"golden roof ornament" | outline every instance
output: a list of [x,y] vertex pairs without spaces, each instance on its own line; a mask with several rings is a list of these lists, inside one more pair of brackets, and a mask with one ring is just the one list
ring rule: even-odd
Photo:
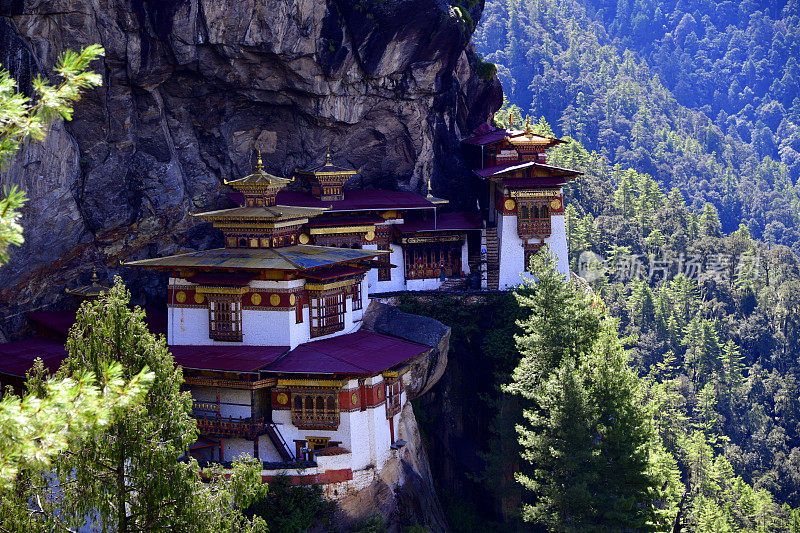
[[256,173],[260,173],[259,174],[263,173],[263,165],[262,158],[260,150],[258,150],[257,153],[257,162],[255,167]]
[[66,289],[66,293],[74,296],[80,299],[93,299],[100,296],[109,290],[108,286],[101,284],[98,278],[95,267],[93,267],[92,276],[89,284],[72,289]]
[[513,129],[514,123],[514,117],[513,112],[510,112],[508,118],[508,127],[509,129]]
[[525,135],[529,137],[531,137],[533,134],[530,124],[530,116],[526,116],[525,131]]

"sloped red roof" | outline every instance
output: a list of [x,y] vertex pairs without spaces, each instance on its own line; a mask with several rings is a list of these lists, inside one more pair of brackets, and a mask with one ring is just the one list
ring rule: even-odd
[[460,212],[448,212],[446,213],[437,213],[435,220],[433,217],[423,220],[412,220],[396,226],[399,231],[404,234],[410,233],[421,232],[471,230],[482,229],[482,219],[480,213]]
[[[38,324],[52,331],[60,334],[66,336],[76,317],[76,310],[70,311],[52,311],[30,312],[26,313],[26,317]],[[167,326],[167,314],[155,307],[145,306],[145,322],[149,330],[155,334],[166,334]]]
[[305,225],[308,227],[328,227],[370,225],[385,222],[382,217],[375,215],[364,215],[362,216],[348,217],[344,216],[332,217],[318,217],[311,220]]
[[187,345],[172,345],[169,349],[178,365],[186,368],[238,372],[255,372],[278,359],[289,350],[289,346],[262,346],[220,345],[205,346]]
[[481,177],[485,178],[506,172],[531,167],[537,165],[533,161],[521,163],[517,161],[511,162],[480,169],[475,169],[474,172]]
[[306,271],[302,273],[302,277],[318,280],[327,280],[339,277],[356,275],[365,273],[365,269],[345,266],[338,266],[322,268]]
[[542,178],[504,178],[503,183],[506,187],[511,188],[545,187],[559,187],[567,183],[567,179],[564,177],[546,177]]
[[364,330],[352,333],[302,344],[277,361],[264,368],[267,372],[294,373],[314,373],[372,375],[405,362],[432,349],[428,346]]
[[399,209],[436,208],[431,202],[418,194],[408,191],[370,190],[344,190],[344,200],[334,201],[322,201],[310,194],[302,191],[281,190],[276,197],[276,203],[280,205],[307,207],[331,207],[329,212],[344,211],[373,210],[386,209]]
[[65,347],[63,342],[42,338],[34,338],[4,343],[0,344],[0,373],[7,375],[23,377],[33,364],[34,360],[38,357],[42,359],[46,369],[52,372],[56,371],[67,355]]

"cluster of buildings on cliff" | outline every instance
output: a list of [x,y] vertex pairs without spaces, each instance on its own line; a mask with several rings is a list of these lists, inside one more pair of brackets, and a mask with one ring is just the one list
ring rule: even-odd
[[[226,182],[238,206],[194,215],[223,234],[225,247],[129,262],[126,266],[169,272],[166,314],[147,311],[154,330],[163,331],[177,364],[183,366],[186,386],[192,393],[200,437],[188,452],[201,461],[228,461],[245,452],[263,461],[265,477],[281,472],[334,486],[357,483],[364,472],[379,470],[405,444],[399,432],[399,416],[414,389],[411,370],[438,348],[420,342],[412,333],[391,336],[364,325],[370,294],[449,288],[503,290],[517,285],[531,255],[546,245],[552,250],[563,273],[569,273],[562,186],[578,172],[546,164],[544,151],[562,141],[533,134],[529,131],[482,126],[463,142],[464,156],[474,170],[473,182],[465,185],[478,191],[479,207],[471,212],[447,211],[447,201],[406,191],[345,189],[345,185],[358,171],[337,166],[328,154],[319,167],[295,172],[291,180],[268,174],[259,158],[252,175]],[[0,345],[0,383],[19,385],[33,357],[43,356],[52,369],[64,357],[63,338],[75,312],[41,312],[28,315],[46,336]],[[96,281],[72,292],[80,298],[92,298],[104,290]]]

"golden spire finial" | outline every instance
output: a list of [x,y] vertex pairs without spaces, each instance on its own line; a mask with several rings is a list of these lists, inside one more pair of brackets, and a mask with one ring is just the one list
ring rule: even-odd
[[525,133],[527,136],[531,136],[532,135],[532,131],[530,125],[530,118],[529,114],[526,118],[525,129]]
[[331,160],[331,156],[330,152],[326,152],[325,166],[329,166],[332,164]]
[[256,172],[261,173],[263,173],[263,165],[262,158],[260,150],[258,150],[257,152],[258,156],[257,154]]
[[98,284],[99,282],[96,272],[96,268],[94,266],[91,280],[92,284]]
[[514,125],[514,117],[513,113],[514,112],[510,113],[508,117],[508,121],[509,129],[512,129]]

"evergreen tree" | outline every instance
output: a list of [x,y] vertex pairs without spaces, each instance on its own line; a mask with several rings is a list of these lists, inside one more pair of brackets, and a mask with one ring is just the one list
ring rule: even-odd
[[69,334],[67,345],[69,354],[59,371],[61,376],[90,371],[103,378],[103,369],[112,363],[121,364],[127,379],[146,367],[155,375],[153,385],[141,404],[119,412],[105,433],[78,440],[54,462],[53,477],[44,477],[44,483],[30,488],[37,492],[25,498],[40,502],[42,512],[31,517],[38,529],[60,524],[77,530],[90,521],[96,528],[123,533],[163,530],[176,531],[238,531],[265,530],[261,519],[246,520],[239,510],[249,504],[262,490],[259,463],[236,464],[231,471],[209,471],[205,475],[211,482],[205,484],[195,460],[179,461],[196,437],[195,423],[191,416],[191,395],[180,391],[182,372],[169,353],[163,337],[156,337],[147,330],[142,309],[129,309],[129,294],[118,277],[114,287],[97,301],[84,303]]
[[529,310],[531,316],[519,322],[523,333],[516,338],[522,358],[506,390],[530,400],[532,407],[524,411],[526,423],[518,426],[523,457],[533,468],[517,475],[518,480],[533,493],[533,503],[524,506],[525,520],[542,523],[554,531],[648,530],[663,527],[671,512],[659,516],[653,503],[663,497],[669,474],[655,466],[669,463],[655,458],[650,451],[659,449],[640,382],[628,365],[628,358],[617,335],[617,322],[607,317],[604,307],[596,297],[567,280],[557,272],[551,255],[544,253],[534,256],[531,266],[535,281],[526,283],[516,294],[520,305]]

